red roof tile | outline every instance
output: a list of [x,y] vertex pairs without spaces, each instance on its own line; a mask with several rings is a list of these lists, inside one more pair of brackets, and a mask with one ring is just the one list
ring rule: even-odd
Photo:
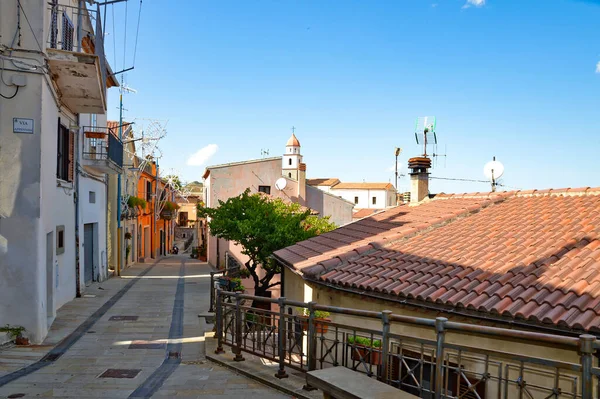
[[546,190],[519,192],[472,194],[442,194],[418,206],[401,205],[311,239],[311,243],[302,242],[275,253],[278,259],[306,278],[359,291],[378,291],[389,295],[391,299],[406,298],[430,303],[527,320],[533,323],[550,323],[563,328],[600,332],[600,189],[586,187],[582,189]]

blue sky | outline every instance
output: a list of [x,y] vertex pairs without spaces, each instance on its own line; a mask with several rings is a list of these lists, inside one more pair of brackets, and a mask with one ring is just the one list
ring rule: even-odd
[[[483,165],[495,155],[505,166],[504,185],[519,189],[600,186],[600,129],[598,120],[600,101],[600,11],[600,1],[530,0],[332,1],[221,1],[145,0],[143,6],[135,68],[124,79],[138,94],[125,94],[126,119],[151,117],[168,121],[168,136],[161,141],[161,166],[179,171],[184,180],[200,180],[206,165],[261,158],[261,149],[268,149],[271,156],[281,155],[293,125],[301,143],[308,177],[337,177],[344,181],[393,181],[394,147],[402,147],[401,172],[406,172],[406,160],[423,152],[414,141],[413,129],[416,116],[436,115],[440,153],[447,147],[447,161],[440,160],[431,176],[483,180]],[[127,56],[123,62],[125,5],[115,6],[115,33],[112,38],[112,13],[109,7],[106,27],[109,62],[114,63],[113,37],[116,41],[116,71],[132,65],[138,1],[128,1]],[[432,180],[431,192],[457,192],[488,191],[489,185],[484,183]],[[108,118],[118,119],[118,91],[111,88]],[[200,155],[214,153],[203,165],[187,165],[192,155],[208,146]],[[398,188],[408,189],[408,177],[402,177]]]

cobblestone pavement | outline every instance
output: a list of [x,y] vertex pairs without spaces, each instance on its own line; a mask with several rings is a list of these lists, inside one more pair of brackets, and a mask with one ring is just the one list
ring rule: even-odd
[[87,287],[84,297],[75,299],[61,308],[47,338],[42,345],[26,347],[9,346],[0,349],[0,398],[15,397],[110,398],[145,397],[168,398],[287,398],[288,396],[205,360],[204,355],[205,320],[196,316],[209,308],[209,265],[183,256],[165,258],[155,263],[137,264],[125,270],[121,278],[115,277],[104,282]]

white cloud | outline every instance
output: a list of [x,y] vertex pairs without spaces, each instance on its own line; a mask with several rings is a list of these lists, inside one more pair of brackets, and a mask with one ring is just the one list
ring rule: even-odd
[[431,4],[432,9],[433,8],[436,8],[438,5],[438,3],[435,3]]
[[600,74],[600,61],[596,64],[596,68],[595,72],[599,74]]
[[467,0],[467,1],[463,7],[462,7],[463,9],[468,8],[472,6],[478,7],[482,7],[485,5],[486,1],[487,0]]
[[192,166],[203,166],[217,151],[219,147],[215,144],[209,144],[196,152],[189,157],[187,161],[187,165]]

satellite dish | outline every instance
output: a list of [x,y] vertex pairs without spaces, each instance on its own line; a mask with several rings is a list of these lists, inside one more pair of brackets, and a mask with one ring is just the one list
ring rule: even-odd
[[489,180],[495,179],[493,180],[498,179],[503,175],[504,171],[504,167],[502,163],[498,161],[497,162],[494,157],[494,160],[487,163],[484,167],[484,174]]
[[284,177],[277,179],[276,183],[275,181],[275,186],[278,190],[282,191],[286,186],[287,185],[287,181]]

